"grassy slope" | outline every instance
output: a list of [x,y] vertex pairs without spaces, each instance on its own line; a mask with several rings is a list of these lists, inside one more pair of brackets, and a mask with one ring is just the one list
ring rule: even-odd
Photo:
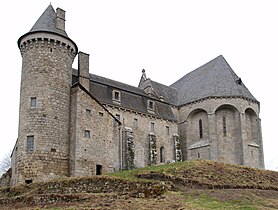
[[[88,191],[67,193],[64,189],[74,183],[92,183],[96,178],[73,178],[55,181],[55,186],[60,186],[63,190],[55,187],[55,192],[50,191],[53,182],[33,184],[26,187],[22,186],[14,188],[0,190],[0,197],[14,197],[16,202],[0,208],[5,209],[17,208],[28,209],[32,206],[54,209],[278,209],[278,172],[254,169],[246,167],[226,164],[209,161],[190,161],[143,168],[130,171],[125,171],[108,174],[99,178],[118,185],[125,185],[129,184],[134,186],[134,182],[135,184],[144,188],[146,178],[149,188],[154,188],[163,182],[169,191],[161,195],[147,198],[143,198],[139,196],[143,189],[138,189],[137,193],[120,192],[120,187],[118,192],[107,192],[98,191],[93,193]],[[26,202],[38,194],[64,198],[58,202],[34,204]],[[65,185],[63,183],[72,183]]]

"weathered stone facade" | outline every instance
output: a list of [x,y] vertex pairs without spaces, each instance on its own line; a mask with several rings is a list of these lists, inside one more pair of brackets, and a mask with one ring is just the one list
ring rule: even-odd
[[[144,69],[138,88],[89,73],[89,55],[78,51],[77,46],[67,35],[65,31],[65,12],[58,8],[55,13],[51,4],[34,25],[31,31],[21,37],[18,42],[22,57],[22,72],[18,138],[12,154],[12,175],[11,184],[26,183],[66,176],[87,176],[163,163],[187,160],[202,159],[208,159],[260,168],[264,168],[263,152],[259,111],[259,103],[252,95],[233,71],[222,56],[218,57],[188,74],[170,86],[166,86],[148,79]],[[78,53],[78,69],[72,69],[72,63]]]

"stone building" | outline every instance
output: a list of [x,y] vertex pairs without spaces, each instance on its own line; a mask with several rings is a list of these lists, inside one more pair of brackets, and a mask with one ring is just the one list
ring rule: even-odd
[[[89,55],[79,51],[74,41],[70,39],[65,30],[65,11],[59,8],[55,11],[50,4],[33,26],[30,31],[19,38],[18,43],[22,58],[22,68],[18,138],[12,153],[12,171],[11,184],[28,183],[61,177],[76,176],[87,176],[169,162],[202,159],[208,159],[260,168],[264,168],[263,151],[259,113],[260,105],[226,61],[222,55],[218,57],[189,73],[170,86],[163,85],[148,78],[144,70],[138,87],[132,86],[93,74],[89,73]],[[78,69],[73,69],[72,64],[78,54]]]

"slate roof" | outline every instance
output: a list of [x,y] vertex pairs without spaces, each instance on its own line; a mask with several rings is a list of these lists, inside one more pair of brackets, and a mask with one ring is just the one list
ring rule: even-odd
[[[226,61],[222,55],[219,56],[181,78],[170,86],[167,86],[148,79],[153,90],[156,96],[151,96],[145,93],[143,89],[129,85],[103,77],[92,74],[90,74],[90,93],[94,96],[102,103],[113,105],[112,96],[112,91],[117,90],[121,91],[121,104],[116,104],[114,105],[144,113],[150,114],[147,108],[148,99],[155,100],[155,112],[153,115],[166,119],[172,120],[176,120],[176,119],[171,109],[171,105],[179,106],[202,99],[209,97],[243,97],[258,102],[241,80],[235,73]],[[73,68],[73,82],[77,82],[77,70]],[[163,96],[164,100],[163,102],[159,100],[160,96]]]
[[[176,119],[169,105],[165,103],[150,97],[142,89],[129,85],[113,80],[103,77],[92,74],[90,74],[90,93],[100,101],[101,103],[108,104],[115,106],[120,106],[120,107],[128,109],[142,113],[155,116],[160,117],[164,119],[173,120],[175,121]],[[121,92],[121,104],[114,103],[112,99],[112,90],[117,90]],[[148,108],[148,99],[155,101],[155,113],[150,113],[147,108]]]
[[56,16],[56,13],[52,6],[53,5],[49,5],[39,18],[31,29],[30,32],[43,31],[51,32],[55,33],[68,37],[65,31],[61,30],[56,28],[56,24],[55,20]]
[[178,89],[179,92],[178,97],[178,104],[181,105],[201,99],[208,97],[244,97],[252,100],[257,101],[240,79],[235,73],[226,61],[222,55],[221,55],[193,71],[187,74],[183,77],[171,85],[170,87]]

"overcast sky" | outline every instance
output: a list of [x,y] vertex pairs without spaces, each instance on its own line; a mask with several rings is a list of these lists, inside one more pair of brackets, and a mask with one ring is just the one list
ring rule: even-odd
[[[142,68],[146,69],[147,76],[153,80],[166,85],[171,84],[186,74],[218,56],[223,55],[227,61],[251,92],[261,103],[261,111],[262,129],[266,169],[278,170],[278,143],[276,121],[278,119],[277,100],[278,81],[276,76],[278,71],[278,11],[278,1],[274,0],[233,0],[229,1],[219,0],[103,0],[83,0],[73,1],[52,0],[51,3],[55,10],[58,6],[66,11],[66,30],[68,35],[77,45],[80,51],[90,54],[90,72],[135,86],[139,83]],[[13,148],[17,137],[21,66],[21,57],[17,44],[18,38],[29,31],[39,17],[50,3],[50,0],[11,0],[2,2],[0,15],[1,27],[1,45],[0,56],[1,60],[0,107],[1,124],[0,129],[0,159]],[[73,67],[78,67],[76,62]]]

